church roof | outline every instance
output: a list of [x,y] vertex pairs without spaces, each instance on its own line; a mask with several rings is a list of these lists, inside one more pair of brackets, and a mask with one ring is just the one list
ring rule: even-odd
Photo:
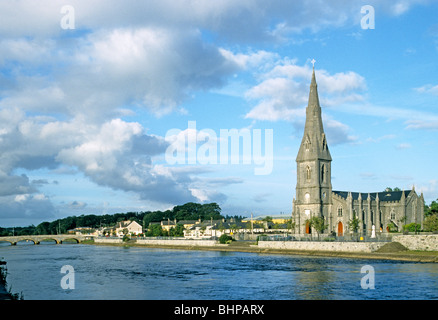
[[[387,191],[381,192],[367,193],[351,192],[351,193],[353,200],[358,200],[359,196],[360,193],[363,201],[368,199],[368,194],[370,195],[371,199],[371,200],[375,201],[378,194],[378,197],[379,201],[383,202],[392,201],[400,201],[402,197],[403,192],[407,198],[412,190],[404,190],[404,191]],[[331,191],[335,194],[345,199],[347,199],[349,192],[347,191]]]

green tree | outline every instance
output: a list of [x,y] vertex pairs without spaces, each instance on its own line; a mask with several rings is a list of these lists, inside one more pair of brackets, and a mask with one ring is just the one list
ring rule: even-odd
[[230,243],[233,239],[232,237],[226,234],[222,234],[219,238],[219,243],[224,244]]
[[178,223],[175,227],[170,229],[169,232],[169,236],[179,237],[184,236],[184,225]]
[[220,206],[216,203],[201,204],[197,203],[190,202],[183,205],[175,206],[172,211],[175,219],[180,220],[196,220],[198,219],[205,220],[213,218],[214,219],[218,219],[222,218],[221,213],[220,215],[221,210]]
[[290,229],[292,233],[292,229],[294,229],[296,225],[296,224],[293,220],[292,218],[291,218],[287,220],[286,225],[287,225],[287,229]]
[[433,232],[438,231],[438,214],[433,214],[426,217],[426,218],[423,224],[424,224],[424,230],[429,232]]
[[430,205],[428,207],[426,204],[424,213],[425,217],[427,217],[433,215],[437,215],[438,213],[438,198],[436,201],[432,201]]
[[163,230],[161,225],[159,224],[153,224],[149,226],[149,230],[146,235],[149,236],[153,236],[155,237],[164,235],[163,234]]
[[48,222],[43,222],[38,225],[37,224],[36,230],[36,234],[42,235],[49,234],[49,229],[50,223]]
[[391,221],[388,225],[389,232],[397,232],[397,226],[392,222]]
[[399,188],[397,187],[394,188],[388,187],[383,191],[386,192],[399,191],[403,191]]
[[406,231],[413,232],[417,232],[421,230],[421,225],[417,223],[409,223],[411,224],[404,225],[403,228]]
[[348,223],[348,225],[351,231],[352,230],[355,234],[358,231],[359,227],[359,219],[355,216],[354,215],[353,219],[351,219]]
[[314,228],[316,230],[318,239],[319,239],[320,233],[323,233],[324,230],[327,229],[328,225],[325,223],[325,219],[323,217],[319,217],[315,216],[306,221],[306,224],[308,221],[310,227]]

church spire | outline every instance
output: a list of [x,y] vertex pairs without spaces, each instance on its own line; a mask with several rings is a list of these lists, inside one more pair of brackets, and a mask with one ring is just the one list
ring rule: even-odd
[[[297,179],[295,205],[295,209],[297,221],[306,221],[312,216],[318,216],[327,219],[329,218],[332,202],[331,169],[331,158],[323,127],[321,112],[321,108],[319,102],[315,72],[313,67],[309,95],[308,104],[306,110],[306,119],[303,137],[296,160],[297,166]],[[307,232],[309,228],[307,227],[302,233]],[[314,64],[314,59],[311,64]]]
[[316,107],[320,108],[319,101],[318,93],[317,88],[317,84],[316,82],[315,71],[313,67],[312,77],[310,87],[309,98],[308,102],[308,106]]
[[[297,161],[311,160],[316,159],[322,159],[330,161],[332,160],[328,147],[324,131],[318,93],[317,89],[317,85],[314,66],[313,68],[308,103],[306,110],[306,119],[304,133],[301,145],[297,157]],[[313,59],[311,63],[315,63]]]

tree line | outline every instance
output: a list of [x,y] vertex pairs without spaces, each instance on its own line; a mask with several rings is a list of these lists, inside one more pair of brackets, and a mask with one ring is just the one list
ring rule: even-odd
[[225,217],[221,215],[221,207],[216,203],[212,203],[202,204],[190,202],[183,205],[177,205],[170,210],[160,211],[155,211],[133,212],[98,215],[93,214],[77,216],[70,216],[49,222],[45,221],[36,226],[32,225],[25,227],[16,227],[0,228],[0,236],[17,235],[62,234],[72,229],[80,227],[86,227],[94,229],[102,227],[108,227],[113,226],[122,221],[129,220],[135,221],[145,228],[147,228],[151,222],[159,222],[163,220],[198,220],[221,219]]

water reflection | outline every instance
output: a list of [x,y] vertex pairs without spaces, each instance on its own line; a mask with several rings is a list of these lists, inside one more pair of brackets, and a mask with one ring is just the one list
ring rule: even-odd
[[[7,261],[9,274],[8,280],[16,292],[23,292],[24,299],[176,299],[195,300],[199,299],[252,300],[278,299],[282,300],[297,299],[436,299],[438,295],[438,267],[434,264],[408,263],[372,260],[361,260],[283,255],[272,255],[236,252],[196,251],[173,250],[138,248],[106,247],[76,244],[70,245],[54,245],[48,242],[42,245],[1,246],[0,255]],[[372,264],[376,271],[376,290],[363,290],[360,285],[361,275],[360,270],[364,264]],[[75,290],[63,290],[60,286],[60,270],[63,265],[71,265],[75,271]]]
[[295,293],[297,299],[303,299],[307,300],[312,299],[329,299],[333,298],[333,293],[331,292],[329,284],[333,281],[333,277],[328,269],[328,265],[320,260],[314,259],[300,260],[300,271],[296,272],[296,276],[295,281],[297,289]]
[[20,246],[35,245],[34,241],[30,240],[21,240],[15,243],[17,244],[14,244]]

